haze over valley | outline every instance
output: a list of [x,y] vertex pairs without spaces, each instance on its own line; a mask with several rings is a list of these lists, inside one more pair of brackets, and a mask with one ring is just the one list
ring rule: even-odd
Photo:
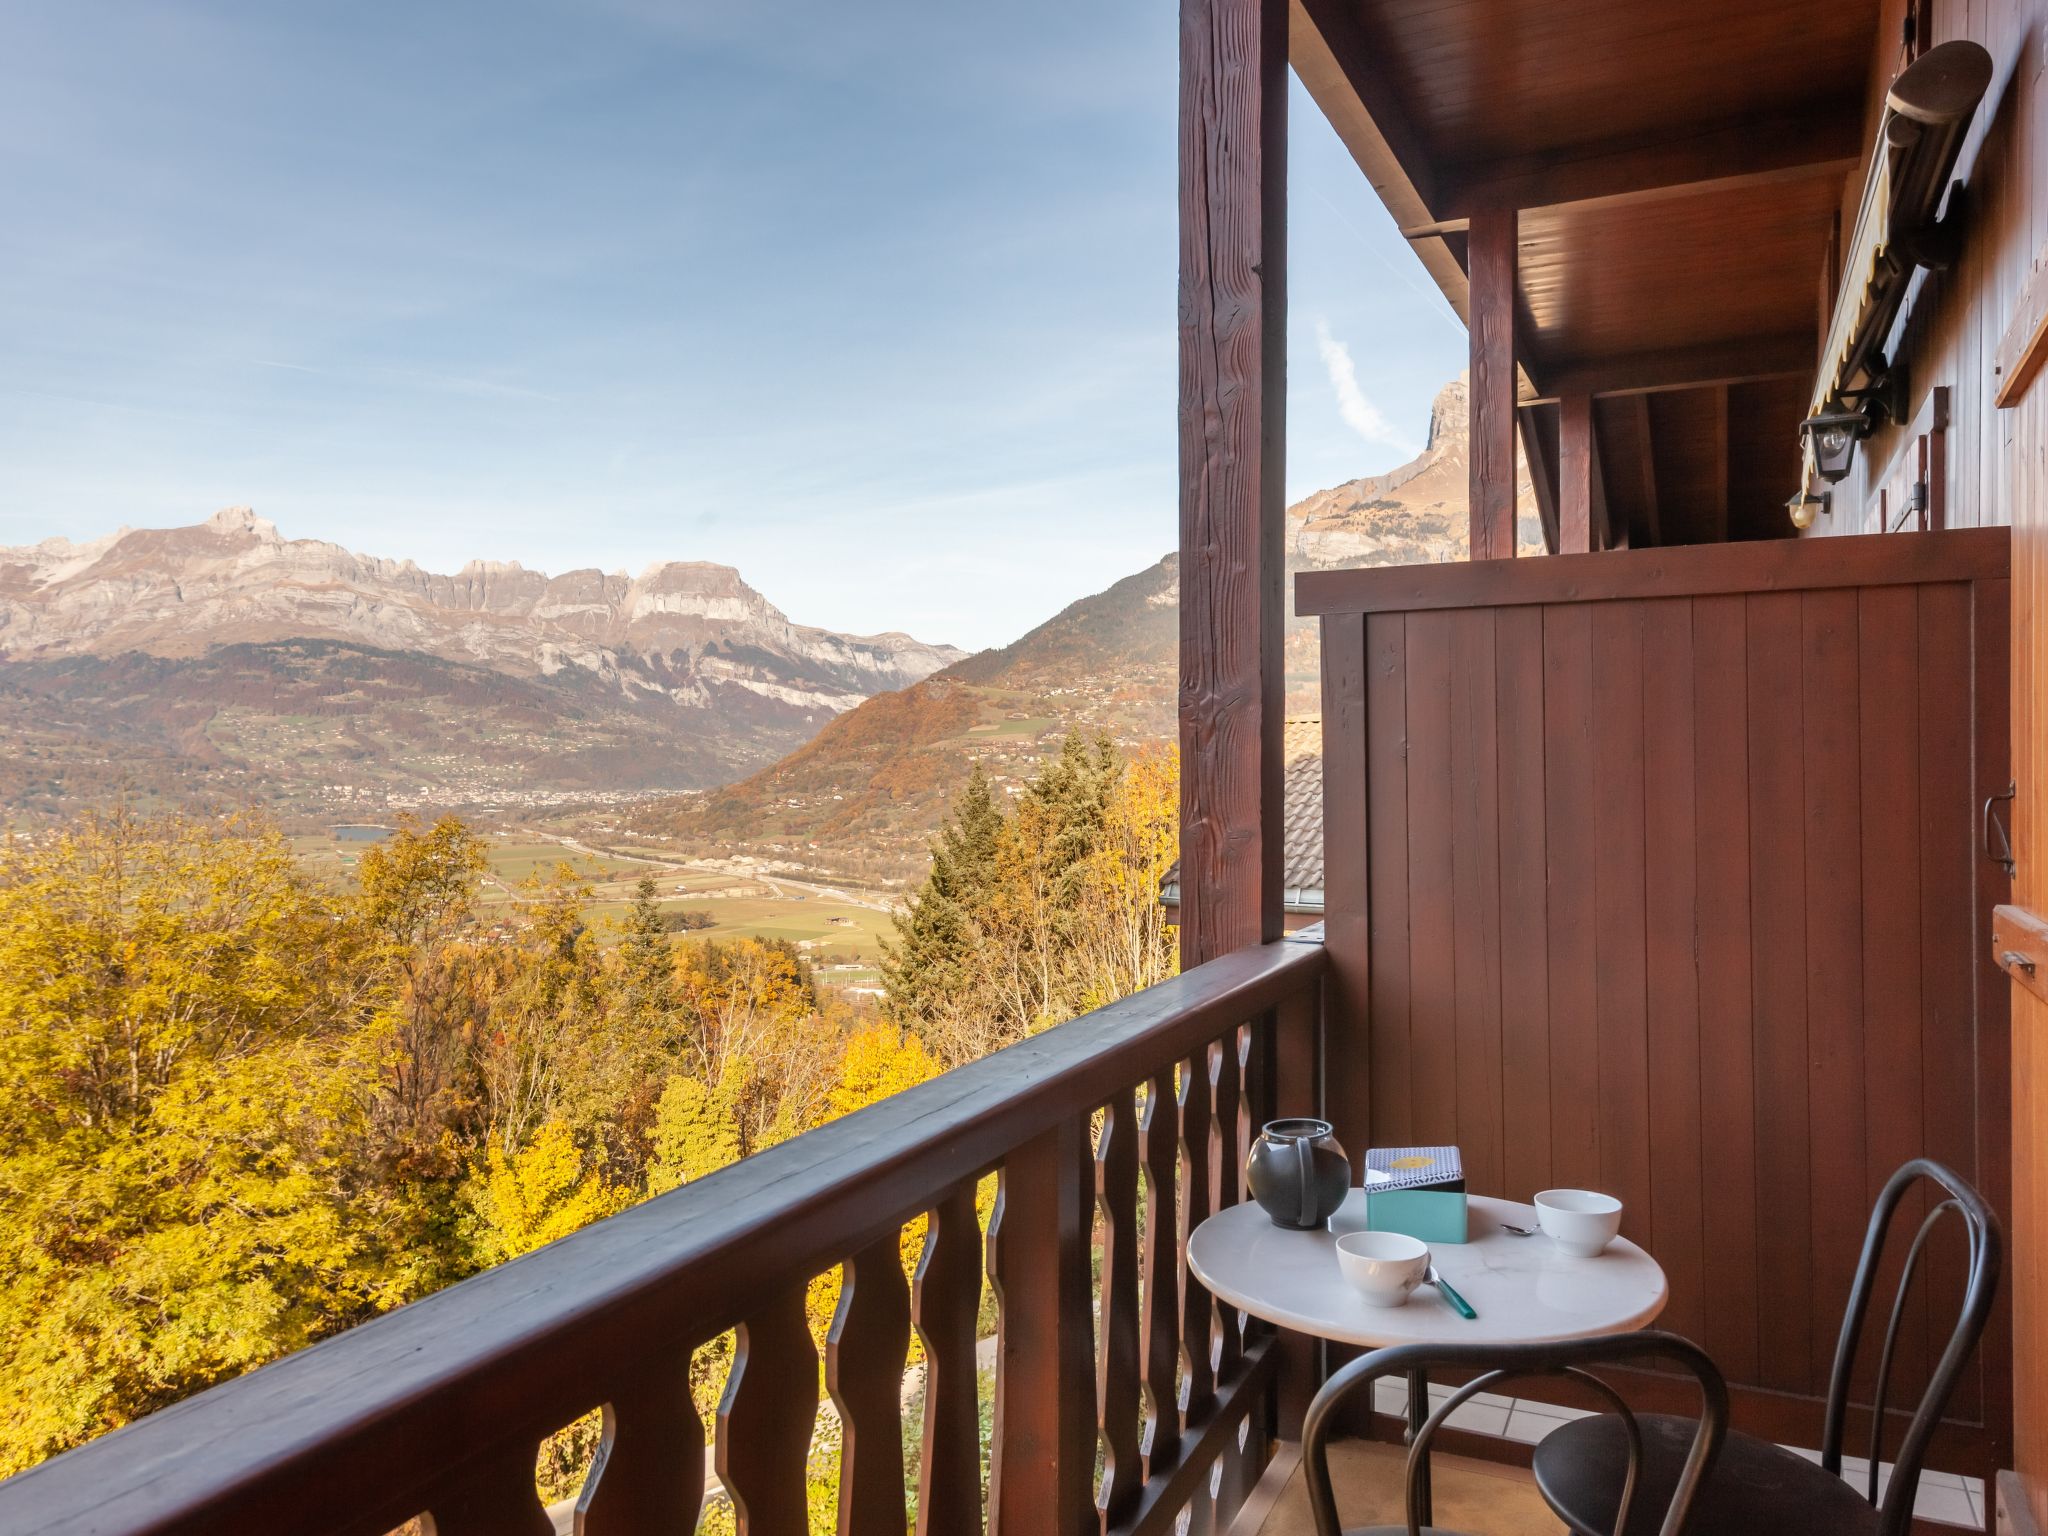
[[[1012,791],[1068,730],[1105,734],[1124,746],[1169,742],[1175,735],[1178,569],[1173,555],[1074,603],[1005,647],[973,653],[907,634],[849,635],[795,622],[727,565],[662,561],[635,575],[587,569],[552,576],[509,562],[473,561],[451,575],[283,533],[249,508],[227,508],[201,524],[0,550],[0,721],[13,745],[0,760],[0,805],[24,829],[111,800],[195,808],[262,806],[300,833],[447,809],[508,829],[638,848],[643,853],[893,888],[922,875],[925,845],[974,762]],[[1440,561],[1463,556],[1467,467],[1463,381],[1451,382],[1433,400],[1422,451],[1397,469],[1316,492],[1288,510],[1291,569]],[[1315,627],[1293,620],[1287,637],[1291,711],[1317,710]]]

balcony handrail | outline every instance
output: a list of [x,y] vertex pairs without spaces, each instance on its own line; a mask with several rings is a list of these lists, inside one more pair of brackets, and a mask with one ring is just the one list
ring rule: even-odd
[[907,1221],[1023,1144],[1313,985],[1325,961],[1316,933],[1239,950],[806,1133],[519,1258],[167,1408],[0,1483],[0,1529],[54,1536],[155,1536],[228,1530],[307,1532],[306,1509],[332,1511],[320,1529],[359,1523],[366,1504],[411,1513],[408,1497],[448,1478],[451,1425],[480,1456],[503,1445],[506,1424],[564,1424],[602,1401],[590,1363],[694,1346],[740,1323],[768,1289],[829,1269],[878,1230]]
[[1682,546],[1551,556],[1538,560],[1482,560],[1304,572],[1295,579],[1295,613],[1302,617],[1689,597],[2004,579],[2010,571],[2010,528],[1994,527],[1944,529],[1904,539],[1886,534]]

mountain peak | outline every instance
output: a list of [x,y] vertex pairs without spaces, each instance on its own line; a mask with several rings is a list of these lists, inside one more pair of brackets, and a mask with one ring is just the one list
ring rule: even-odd
[[1469,440],[1469,401],[1468,372],[1461,371],[1459,375],[1440,389],[1432,401],[1425,451],[1425,457],[1441,444],[1448,447],[1465,443]]
[[274,522],[257,516],[250,506],[228,506],[216,512],[200,526],[207,532],[224,538],[247,534],[264,543],[282,543],[281,537]]
[[427,655],[527,678],[553,678],[567,667],[587,672],[624,697],[725,714],[739,743],[760,727],[788,742],[878,691],[903,687],[960,658],[960,651],[892,636],[881,641],[795,625],[728,566],[706,562],[658,562],[636,583],[588,568],[549,578],[514,561],[475,559],[450,576],[313,539],[287,539],[248,506],[230,506],[194,526],[136,531],[89,543],[0,551],[0,659],[137,652],[160,657],[197,657],[223,645],[300,640],[331,641]]

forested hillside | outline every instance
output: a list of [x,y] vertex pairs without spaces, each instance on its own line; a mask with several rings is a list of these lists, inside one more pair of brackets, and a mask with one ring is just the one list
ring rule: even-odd
[[[570,869],[531,879],[512,905],[480,905],[484,844],[460,819],[407,823],[362,854],[347,886],[312,878],[277,829],[258,819],[83,817],[43,840],[0,847],[0,1476],[518,1254],[1170,973],[1175,951],[1156,893],[1173,844],[1174,764],[1075,737],[1007,809],[979,783],[903,925],[889,973],[904,1002],[860,1010],[818,990],[800,953],[786,942],[677,938],[648,879],[622,920],[598,922]],[[550,1442],[543,1484],[569,1491],[594,1442],[594,1422]],[[692,1379],[708,1422],[731,1360],[729,1338],[696,1354]],[[822,1335],[837,1301],[836,1273],[812,1286],[811,1320]]]

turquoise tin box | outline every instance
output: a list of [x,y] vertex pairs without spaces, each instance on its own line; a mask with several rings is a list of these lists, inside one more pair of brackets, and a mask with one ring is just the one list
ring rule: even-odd
[[1462,1244],[1468,1240],[1465,1181],[1459,1149],[1453,1146],[1377,1148],[1367,1151],[1365,1182],[1368,1230],[1402,1233],[1428,1243]]

